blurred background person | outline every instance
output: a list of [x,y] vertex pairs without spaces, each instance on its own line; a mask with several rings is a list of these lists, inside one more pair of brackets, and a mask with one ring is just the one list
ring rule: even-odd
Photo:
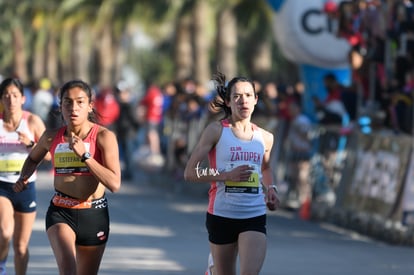
[[137,108],[137,115],[141,124],[144,125],[144,134],[145,138],[144,143],[140,145],[140,149],[138,153],[135,157],[137,160],[139,165],[146,168],[162,167],[164,163],[164,158],[161,153],[161,146],[160,129],[163,118],[163,104],[164,96],[159,86],[149,81],[145,94],[138,103]]
[[52,84],[50,80],[46,78],[43,78],[38,81],[38,85],[33,96],[32,107],[32,109],[33,113],[37,114],[43,121],[45,123],[47,122],[48,116],[54,101],[54,99],[52,89]]
[[99,92],[96,96],[95,103],[95,108],[99,114],[98,119],[99,124],[108,128],[111,130],[114,130],[114,124],[118,118],[120,113],[120,109],[119,104],[115,96],[114,89],[111,87],[104,87],[100,89],[99,88]]
[[291,101],[288,107],[291,120],[290,120],[287,137],[288,167],[288,175],[289,185],[287,199],[286,203],[287,207],[295,209],[302,205],[311,198],[311,188],[309,179],[310,165],[310,160],[312,156],[312,144],[309,135],[312,128],[312,122],[307,116],[303,114],[299,103],[295,101]]
[[115,123],[115,130],[117,137],[120,149],[121,164],[122,172],[122,179],[133,179],[133,171],[135,170],[133,166],[132,155],[136,147],[135,143],[137,135],[138,130],[140,126],[134,109],[132,103],[131,93],[131,89],[125,81],[121,81],[117,86],[117,98],[119,103],[120,111],[119,116]]

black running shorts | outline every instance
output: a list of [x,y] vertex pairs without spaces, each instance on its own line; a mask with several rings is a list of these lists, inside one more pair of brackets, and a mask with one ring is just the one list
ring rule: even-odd
[[210,242],[216,244],[228,244],[237,242],[239,234],[243,232],[250,231],[254,231],[261,232],[266,235],[266,215],[263,215],[251,218],[243,219],[235,219],[218,216],[207,213],[206,216],[206,226]]
[[76,235],[76,245],[93,246],[104,244],[107,242],[109,235],[109,216],[106,197],[96,200],[92,201],[92,207],[83,209],[69,208],[54,205],[52,199],[46,215],[46,230],[58,223],[64,223],[70,226]]

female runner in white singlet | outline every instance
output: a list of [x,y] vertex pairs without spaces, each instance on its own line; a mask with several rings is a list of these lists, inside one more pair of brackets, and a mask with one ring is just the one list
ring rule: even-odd
[[[28,183],[24,191],[19,193],[14,192],[13,185],[19,177],[20,171],[26,158],[31,150],[35,147],[37,142],[45,129],[44,123],[39,116],[23,110],[22,107],[25,102],[24,89],[23,85],[18,78],[5,78],[0,85],[0,95],[3,111],[0,115],[0,275],[6,274],[6,264],[10,243],[13,238],[15,274],[20,275],[26,274],[29,258],[29,243],[36,214],[36,194],[35,187],[36,173],[27,179]],[[46,154],[46,159],[50,159],[50,155]]]
[[[214,275],[236,275],[236,269],[237,255],[239,258],[241,274],[259,274],[266,256],[266,206],[271,210],[275,210],[279,204],[276,192],[276,187],[273,183],[273,174],[270,167],[270,155],[273,143],[273,135],[251,122],[251,116],[257,102],[257,96],[253,82],[245,77],[235,77],[226,85],[225,75],[218,73],[215,77],[217,91],[218,95],[212,103],[213,107],[223,109],[225,116],[223,120],[210,123],[203,132],[199,141],[194,149],[186,166],[184,174],[186,180],[194,182],[210,182],[209,201],[206,217],[206,221],[214,267]],[[204,168],[200,165],[208,154],[209,167]]]

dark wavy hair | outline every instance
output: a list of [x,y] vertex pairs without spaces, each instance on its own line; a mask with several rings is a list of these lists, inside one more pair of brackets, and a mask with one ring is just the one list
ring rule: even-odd
[[253,81],[245,77],[235,77],[226,84],[226,78],[224,74],[219,71],[215,74],[214,74],[212,79],[214,82],[217,95],[210,104],[211,108],[216,111],[220,110],[224,111],[224,118],[227,118],[232,115],[231,108],[226,105],[226,102],[230,102],[231,94],[233,90],[234,85],[239,82],[249,82],[252,86],[256,97],[257,95]]
[[12,85],[17,87],[21,94],[24,95],[24,87],[20,80],[17,78],[7,78],[3,80],[0,85],[0,97],[2,97],[4,92],[5,92],[6,88]]
[[[73,88],[78,88],[84,91],[87,95],[89,102],[92,102],[94,99],[94,93],[91,87],[85,82],[81,80],[72,80],[67,82],[60,88],[59,93],[59,100],[61,104],[64,94]],[[92,108],[92,112],[90,112],[88,116],[88,120],[97,124],[99,115],[94,108]]]

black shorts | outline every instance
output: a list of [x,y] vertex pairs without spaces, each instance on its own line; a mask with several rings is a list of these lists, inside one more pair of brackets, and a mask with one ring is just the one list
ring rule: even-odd
[[36,199],[35,182],[29,182],[24,190],[20,192],[14,192],[13,187],[14,183],[0,181],[0,196],[4,196],[10,200],[13,206],[13,208],[16,212],[27,213],[31,213],[36,211]]
[[108,240],[109,234],[109,216],[106,197],[92,201],[91,207],[83,209],[67,208],[54,205],[52,199],[46,215],[46,230],[56,223],[64,223],[70,226],[76,235],[76,245],[93,246],[105,244]]
[[251,218],[245,219],[235,219],[222,217],[206,213],[206,226],[210,242],[216,244],[228,244],[237,242],[239,234],[243,232],[250,231],[254,231],[261,232],[266,234],[266,215],[263,215]]

